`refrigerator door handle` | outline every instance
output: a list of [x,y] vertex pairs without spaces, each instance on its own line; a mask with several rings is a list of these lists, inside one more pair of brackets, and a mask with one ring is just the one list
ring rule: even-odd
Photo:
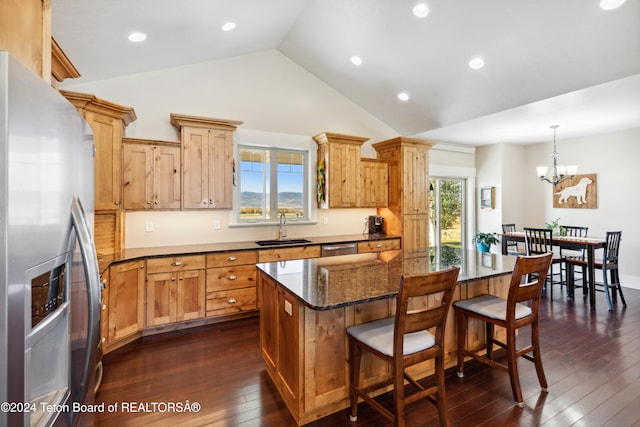
[[100,279],[98,263],[94,244],[92,239],[90,230],[86,221],[84,210],[80,201],[77,197],[74,197],[71,208],[72,222],[76,235],[85,270],[87,287],[88,303],[87,353],[83,365],[80,386],[77,396],[78,401],[83,402],[87,395],[89,385],[95,372],[96,366],[91,366],[92,362],[96,362],[98,343],[99,343],[101,306],[100,299]]

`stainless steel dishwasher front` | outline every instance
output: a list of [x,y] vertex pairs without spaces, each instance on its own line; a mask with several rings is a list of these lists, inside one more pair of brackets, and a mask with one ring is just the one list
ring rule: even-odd
[[322,257],[342,255],[353,254],[357,253],[357,243],[344,243],[342,244],[338,244],[322,245],[321,250],[321,255]]

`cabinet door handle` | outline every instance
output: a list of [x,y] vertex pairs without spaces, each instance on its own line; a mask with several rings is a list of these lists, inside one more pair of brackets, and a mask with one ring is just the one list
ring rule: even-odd
[[382,248],[383,246],[383,244],[379,243],[377,244],[376,245],[377,248]]
[[175,277],[173,277],[172,276],[171,281],[175,281]]
[[229,304],[233,304],[237,303],[237,300],[235,298],[231,298],[226,302]]
[[183,279],[183,277],[179,277],[179,280],[182,281]]
[[107,305],[105,304],[102,305],[102,310],[106,310],[107,309]]
[[238,258],[234,256],[230,256],[226,259],[229,261],[236,261],[237,259]]
[[231,275],[227,277],[229,278],[227,279],[231,280],[235,280],[238,278],[234,275]]
[[147,204],[150,205],[151,203],[151,201],[147,201]]
[[185,263],[181,261],[176,261],[171,264],[173,266],[181,266]]

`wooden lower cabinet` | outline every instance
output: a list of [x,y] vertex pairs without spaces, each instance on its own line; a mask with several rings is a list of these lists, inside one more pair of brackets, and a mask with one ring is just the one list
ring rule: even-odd
[[381,252],[393,250],[398,250],[401,248],[401,244],[400,237],[396,239],[383,240],[369,241],[358,242],[358,253],[364,253]]
[[[349,375],[348,344],[346,330],[349,326],[391,316],[395,313],[395,299],[381,300],[327,310],[311,310],[270,277],[259,271],[258,278],[261,305],[260,320],[260,345],[267,372],[277,388],[298,425],[303,425],[349,407]],[[510,276],[506,275],[490,279],[458,284],[454,299],[463,299],[487,292],[506,297]],[[365,384],[372,384],[390,376],[390,368],[371,354],[365,354],[361,363],[361,381]],[[445,334],[445,363],[448,368],[456,364],[456,344],[454,311],[452,307],[448,316]],[[470,322],[468,332],[469,349],[480,348],[484,340],[484,328],[482,324]],[[433,374],[432,360],[410,368],[409,372],[419,378]],[[436,300],[422,300],[415,304],[434,304]]]
[[101,337],[100,342],[100,346],[103,354],[107,352],[107,340],[109,327],[108,326],[109,319],[108,315],[109,311],[108,289],[107,288],[109,284],[109,269],[106,269],[101,275],[101,284],[102,288],[101,295],[101,322],[100,333]]
[[118,342],[122,340],[126,343],[129,338],[135,339],[142,330],[144,325],[144,294],[145,264],[143,260],[115,264],[109,268],[109,280],[105,290],[108,300],[108,317],[107,348],[117,347]]
[[311,245],[309,246],[284,248],[268,249],[263,249],[259,251],[259,263],[268,262],[284,261],[288,260],[299,259],[316,258],[321,256],[321,245]]
[[205,317],[205,256],[200,256],[169,257],[148,259],[147,264],[146,293],[146,326],[150,327],[198,319]]
[[206,304],[206,317],[214,317],[255,312],[257,308],[256,275],[256,264],[258,257],[257,251],[240,251],[225,253],[216,253],[207,255]]

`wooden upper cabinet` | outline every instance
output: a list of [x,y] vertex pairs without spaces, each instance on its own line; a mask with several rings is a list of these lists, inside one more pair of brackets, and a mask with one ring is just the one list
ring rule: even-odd
[[132,210],[143,209],[180,209],[181,180],[180,143],[126,138],[123,141],[123,191],[124,209]]
[[361,176],[360,207],[387,207],[388,203],[388,162],[376,159],[366,159],[362,158],[360,166]]
[[435,143],[430,141],[405,137],[398,137],[389,140],[373,144],[373,148],[377,151],[379,158],[388,162],[389,166],[388,193],[389,197],[388,208],[381,213],[384,218],[385,233],[402,236],[402,248],[405,258],[411,258],[420,257],[428,255],[429,211],[428,187],[429,183],[429,150]]
[[19,1],[1,1],[0,6],[0,50],[7,51],[19,61],[47,82],[51,82],[51,0],[21,0]]
[[180,131],[182,146],[182,209],[232,209],[234,164],[233,155],[233,132],[243,122],[237,121],[171,114],[171,123]]
[[412,189],[412,191],[403,191],[404,214],[428,214],[429,203],[428,200],[428,189],[429,167],[428,156],[429,148],[414,146],[408,146],[404,148],[403,158],[404,156],[403,169],[403,189]]
[[426,140],[404,137],[399,137],[373,144],[373,148],[377,151],[379,158],[389,163],[388,191],[389,198],[388,209],[401,214],[428,214],[429,156],[429,150],[435,143]]
[[68,99],[80,112],[93,130],[96,151],[95,160],[95,193],[94,206],[96,211],[119,210],[121,205],[122,172],[121,168],[122,156],[122,141],[125,127],[137,119],[133,108],[122,106],[97,98],[93,95],[61,90],[60,93]]
[[317,194],[318,208],[339,208],[360,207],[359,189],[361,184],[360,168],[361,145],[370,138],[324,132],[313,137],[314,141],[318,144],[318,158],[317,177],[318,181]]

